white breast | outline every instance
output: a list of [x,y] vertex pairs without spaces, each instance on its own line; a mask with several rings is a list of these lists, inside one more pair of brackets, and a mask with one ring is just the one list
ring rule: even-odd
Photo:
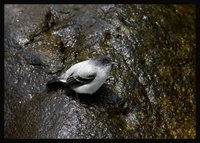
[[79,87],[73,89],[75,92],[85,94],[92,94],[98,90],[106,80],[108,78],[110,71],[111,67],[107,67],[103,69],[99,67],[98,66],[97,71],[96,77],[91,83],[84,85],[83,85]]

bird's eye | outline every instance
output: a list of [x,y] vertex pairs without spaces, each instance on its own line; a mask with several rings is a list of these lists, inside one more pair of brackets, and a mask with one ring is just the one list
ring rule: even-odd
[[105,59],[104,62],[104,64],[106,64],[110,63],[110,60],[109,59]]

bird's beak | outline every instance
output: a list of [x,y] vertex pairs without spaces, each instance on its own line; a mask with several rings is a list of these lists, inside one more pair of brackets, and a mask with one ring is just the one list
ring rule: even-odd
[[116,62],[112,62],[112,65],[115,66],[118,64]]

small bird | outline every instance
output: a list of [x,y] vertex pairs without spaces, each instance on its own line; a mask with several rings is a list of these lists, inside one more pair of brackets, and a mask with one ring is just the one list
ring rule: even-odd
[[93,58],[77,63],[69,68],[69,69],[62,74],[58,77],[54,78],[46,83],[48,88],[53,88],[56,86],[62,86],[66,87],[68,86],[77,93],[84,94],[92,94],[96,92],[102,85],[106,80],[108,77],[110,73],[113,62],[112,61],[109,57],[105,55],[101,55],[101,56],[94,58]]

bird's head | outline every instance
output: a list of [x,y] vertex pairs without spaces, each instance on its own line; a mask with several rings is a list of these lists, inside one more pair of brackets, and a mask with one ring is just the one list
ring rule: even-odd
[[105,55],[102,55],[96,58],[95,59],[96,63],[100,65],[107,66],[111,66],[112,65],[112,61],[111,58]]

